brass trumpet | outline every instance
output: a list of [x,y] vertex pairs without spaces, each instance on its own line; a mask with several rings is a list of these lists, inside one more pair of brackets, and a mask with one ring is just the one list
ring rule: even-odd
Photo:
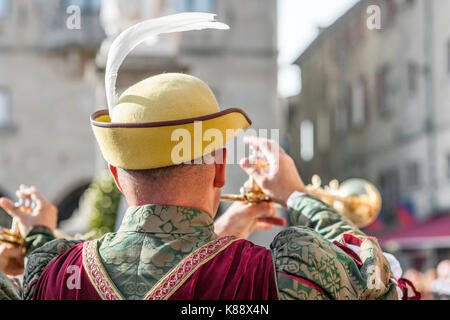
[[[25,242],[24,244],[24,239],[19,227],[19,223],[17,219],[13,217],[11,229],[1,228],[0,233],[0,242],[12,244],[12,245],[24,248]],[[24,212],[31,213],[36,206],[36,203],[30,200],[31,199],[26,199],[21,195],[18,200],[18,201],[14,203],[15,208],[19,208]]]
[[[363,179],[350,179],[340,183],[336,180],[331,181],[329,186],[321,187],[321,180],[318,175],[314,175],[311,184],[305,187],[307,194],[314,196],[332,206],[341,214],[347,218],[358,227],[363,228],[374,222],[378,216],[381,208],[382,201],[380,193],[376,187],[368,181]],[[241,189],[239,195],[225,195],[221,196],[221,200],[228,201],[242,201],[250,203],[256,203],[266,201],[270,202],[271,200],[269,196],[265,194],[251,176]]]
[[[11,229],[3,228],[0,229],[0,243],[7,243],[19,247],[23,248],[24,254],[26,250],[25,245],[25,240],[21,232],[19,227],[19,223],[17,219],[13,217]],[[95,233],[95,231],[90,231],[84,234],[77,234],[76,236],[72,237],[64,234],[57,229],[52,232],[56,238],[61,238],[69,240],[86,240],[92,237]],[[34,202],[28,200],[20,197],[18,201],[13,205],[18,208],[27,213],[31,213],[36,206]]]
[[7,243],[11,244],[15,246],[22,247],[24,246],[24,239],[19,229],[18,221],[14,218],[13,217],[12,225],[11,229],[3,228],[1,228],[0,235],[0,242]]
[[373,223],[377,218],[381,210],[382,200],[379,190],[370,181],[355,178],[346,180],[340,184],[337,180],[333,180],[324,188],[321,187],[321,178],[317,175],[313,175],[311,184],[305,187],[307,193],[318,198],[332,206],[340,213],[348,219],[359,228],[363,228]]

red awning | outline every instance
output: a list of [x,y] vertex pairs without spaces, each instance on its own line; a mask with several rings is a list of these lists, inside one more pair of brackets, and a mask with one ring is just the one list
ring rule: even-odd
[[450,216],[431,219],[423,222],[419,222],[413,225],[382,235],[378,237],[380,244],[384,247],[389,247],[394,246],[407,249],[408,248],[450,248]]

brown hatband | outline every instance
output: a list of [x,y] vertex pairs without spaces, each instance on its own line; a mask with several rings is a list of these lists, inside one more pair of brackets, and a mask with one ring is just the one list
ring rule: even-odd
[[109,115],[109,110],[107,109],[100,110],[92,114],[90,120],[92,125],[99,127],[112,128],[136,128],[159,127],[167,126],[180,125],[190,123],[197,121],[203,121],[213,119],[227,114],[236,112],[242,114],[246,119],[251,126],[252,122],[248,116],[242,109],[236,108],[231,108],[219,112],[203,116],[185,119],[173,120],[156,122],[134,123],[116,123],[96,121],[99,116]]

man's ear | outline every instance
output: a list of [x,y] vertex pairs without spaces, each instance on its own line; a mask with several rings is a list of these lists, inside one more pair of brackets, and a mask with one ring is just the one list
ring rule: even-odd
[[217,150],[215,152],[215,172],[214,187],[221,188],[225,185],[226,180],[225,179],[226,157],[226,148],[221,148],[223,149]]
[[120,191],[122,192],[122,188],[119,182],[118,176],[118,172],[117,167],[113,166],[114,165],[109,164],[109,169],[114,178],[116,184]]

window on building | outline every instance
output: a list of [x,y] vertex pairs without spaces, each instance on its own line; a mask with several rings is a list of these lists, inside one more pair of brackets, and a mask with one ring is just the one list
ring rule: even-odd
[[11,126],[11,101],[9,91],[5,89],[0,88],[0,128],[7,128]]
[[367,83],[365,77],[361,76],[357,82],[353,85],[351,92],[352,96],[352,101],[351,105],[352,107],[351,118],[352,126],[357,127],[363,127],[367,123],[368,119],[368,92]]
[[399,190],[399,178],[397,170],[394,168],[383,171],[380,174],[379,179],[379,183],[383,200],[382,203],[382,214],[387,224],[395,223],[396,219],[395,211],[400,198]]
[[339,133],[344,133],[346,132],[348,128],[349,110],[349,109],[346,103],[344,102],[337,106],[335,110],[334,111],[334,127],[336,132]]
[[390,101],[390,96],[392,90],[390,80],[391,75],[390,74],[391,72],[389,67],[385,65],[378,71],[377,76],[377,102],[378,108],[381,113],[388,113],[392,107]]
[[0,0],[0,19],[4,19],[5,18],[9,15],[10,11],[11,0]]
[[410,62],[412,63],[408,63],[407,71],[408,83],[408,92],[409,96],[414,96],[416,93],[418,86],[418,68],[417,64]]
[[317,118],[317,145],[319,150],[323,152],[328,150],[330,145],[330,118],[329,113],[325,112],[319,112]]
[[216,0],[174,0],[174,5],[176,12],[206,12],[215,13],[216,11]]
[[303,161],[310,161],[313,159],[314,155],[314,125],[312,121],[308,120],[305,120],[301,122],[300,127],[300,143],[301,157]]
[[348,86],[345,93],[345,104],[347,119],[346,121],[347,127],[348,128],[352,126],[353,110],[353,90],[352,86]]
[[416,162],[411,162],[406,164],[406,175],[405,180],[407,188],[414,188],[419,186],[420,182],[420,167],[418,163]]

